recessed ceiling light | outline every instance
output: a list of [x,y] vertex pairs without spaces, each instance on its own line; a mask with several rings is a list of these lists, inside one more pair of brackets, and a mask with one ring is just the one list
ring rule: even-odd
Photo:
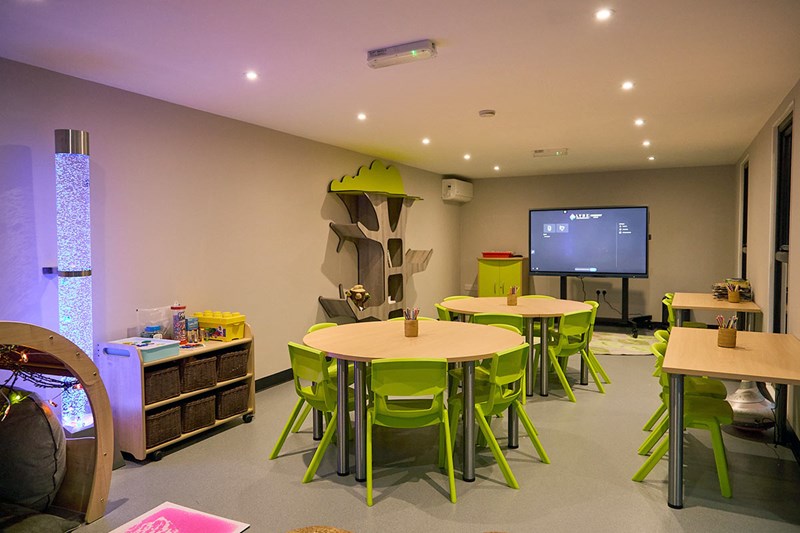
[[426,137],[427,138],[423,138],[421,142],[426,145],[430,144],[430,139]]
[[471,155],[467,153],[468,154],[464,154],[463,158],[466,160],[470,160],[471,159]]
[[250,71],[245,72],[244,76],[245,74],[246,79],[251,80],[249,81],[254,81],[258,79],[258,74],[254,71],[250,70]]
[[642,142],[642,146],[647,147],[649,147],[651,145],[651,141],[647,140],[645,140]]
[[494,171],[500,171],[500,166],[498,165],[496,165],[493,167]]
[[367,117],[365,113],[359,113],[357,116],[358,120],[363,121],[365,121]]
[[649,156],[648,159],[650,161],[654,161],[655,159],[655,157],[653,156]]
[[622,83],[621,88],[624,90],[630,90],[635,86],[634,82],[630,81],[626,81]]
[[601,21],[607,20],[611,18],[615,12],[614,10],[607,8],[602,8],[595,12],[595,16],[597,20],[603,20]]
[[636,118],[634,122],[635,125],[640,127],[644,125],[645,123],[644,119],[640,118]]

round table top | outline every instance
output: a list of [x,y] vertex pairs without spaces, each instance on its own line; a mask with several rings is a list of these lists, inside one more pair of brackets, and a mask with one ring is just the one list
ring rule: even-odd
[[353,323],[320,329],[306,335],[303,339],[304,344],[327,353],[330,357],[355,361],[369,362],[376,359],[399,358],[420,358],[445,359],[450,362],[473,361],[490,357],[495,353],[515,347],[526,341],[524,337],[506,329],[483,325],[466,323],[430,320],[418,321],[418,337],[404,337],[404,320]]
[[466,298],[443,301],[439,304],[453,312],[472,315],[479,313],[509,313],[518,314],[524,317],[557,317],[569,312],[591,310],[591,306],[586,303],[570,300],[547,298],[532,298],[518,297],[516,306],[508,306],[506,297],[478,297],[474,298]]

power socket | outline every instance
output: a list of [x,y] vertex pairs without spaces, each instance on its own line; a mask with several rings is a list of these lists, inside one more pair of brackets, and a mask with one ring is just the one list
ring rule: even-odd
[[605,297],[607,293],[607,291],[606,290],[602,290],[602,295]]
[[596,295],[599,299],[599,297],[601,293],[602,292],[598,289],[597,291],[596,289]]

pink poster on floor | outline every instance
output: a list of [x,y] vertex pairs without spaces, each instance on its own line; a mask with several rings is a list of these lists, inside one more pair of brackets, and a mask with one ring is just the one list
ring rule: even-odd
[[114,530],[110,533],[195,533],[199,532],[210,533],[237,533],[242,532],[249,528],[249,524],[242,523],[195,510],[168,502],[162,504]]

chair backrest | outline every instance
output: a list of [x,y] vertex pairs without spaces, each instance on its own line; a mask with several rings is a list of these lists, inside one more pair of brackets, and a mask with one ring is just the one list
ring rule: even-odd
[[513,326],[520,331],[524,331],[524,319],[522,315],[509,313],[478,313],[473,316],[473,323],[478,324],[492,325],[499,324],[505,324]]
[[293,342],[288,342],[288,348],[296,393],[314,408],[326,412],[332,412],[336,406],[336,384],[329,376],[329,363],[326,359],[324,352]]
[[330,327],[337,326],[338,324],[334,322],[321,322],[323,323],[318,323],[313,325],[308,328],[307,333],[310,333],[318,330],[323,329]]
[[522,331],[518,328],[514,326],[509,324],[497,323],[492,323],[494,324],[489,324],[489,325],[503,329],[508,329],[506,330],[512,331],[518,334],[522,335]]
[[528,363],[530,346],[528,343],[523,343],[516,347],[497,353],[492,357],[489,377],[487,385],[479,384],[475,400],[483,404],[484,413],[488,416],[500,413],[504,410],[522,394],[523,390],[522,383]]
[[588,342],[588,333],[591,326],[591,322],[592,310],[585,310],[566,313],[561,316],[552,346],[557,355],[568,356],[579,352],[585,348]]
[[669,341],[670,333],[669,331],[663,329],[659,329],[654,332],[654,336],[659,342],[663,342],[666,343]]
[[599,307],[599,303],[597,301],[587,300],[583,302],[592,307],[591,311],[590,320],[590,325],[589,329],[587,333],[587,340],[586,338],[587,345],[590,343],[593,335],[597,313]]
[[440,304],[436,302],[434,305],[437,311],[438,317],[440,321],[452,321],[453,317],[451,312]]
[[666,306],[668,315],[668,330],[675,326],[676,320],[675,313],[672,304],[674,293],[665,293],[665,297],[662,299],[662,303]]
[[466,295],[452,295],[454,296],[450,296],[443,298],[443,301],[446,301],[460,299],[472,298],[472,296]]
[[667,346],[667,342],[658,342],[653,344],[650,346],[652,354],[656,357],[655,370],[653,375],[659,377],[659,381],[662,387],[668,387],[669,383],[667,374],[662,372],[661,368],[662,368]]
[[529,294],[531,295],[524,295],[518,297],[520,298],[538,298],[555,299],[555,297],[547,295]]
[[420,427],[440,423],[445,410],[444,393],[447,387],[447,364],[446,360],[430,359],[387,359],[374,361],[371,366],[371,389],[374,399],[371,409],[374,415],[374,423],[379,425],[403,428]]

